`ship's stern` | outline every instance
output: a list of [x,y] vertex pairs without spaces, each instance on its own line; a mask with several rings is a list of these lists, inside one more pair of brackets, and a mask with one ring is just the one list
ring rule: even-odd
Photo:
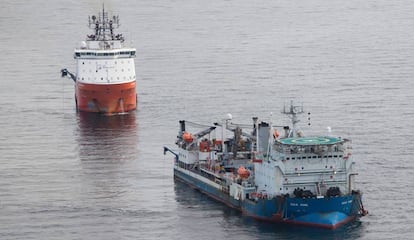
[[290,223],[302,225],[321,227],[331,229],[335,229],[362,216],[367,214],[367,213],[362,204],[362,196],[360,192],[345,196],[330,197],[310,198],[288,198],[287,201],[285,221]]

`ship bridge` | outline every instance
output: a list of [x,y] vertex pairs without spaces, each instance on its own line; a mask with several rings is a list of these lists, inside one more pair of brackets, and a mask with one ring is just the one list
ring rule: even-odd
[[135,48],[110,49],[106,50],[93,49],[93,48],[88,49],[84,48],[86,49],[75,49],[74,58],[77,59],[81,58],[84,59],[97,59],[101,58],[106,59],[127,58],[133,58],[136,56],[136,52]]

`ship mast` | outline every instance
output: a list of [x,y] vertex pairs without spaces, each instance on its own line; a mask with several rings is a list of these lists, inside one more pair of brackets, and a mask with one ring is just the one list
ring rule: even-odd
[[294,105],[293,101],[292,100],[289,107],[286,107],[286,105],[285,105],[283,110],[282,113],[288,115],[291,120],[292,124],[292,129],[289,133],[287,137],[301,137],[302,135],[298,126],[298,124],[300,121],[297,115],[300,114],[304,113],[303,109],[303,105],[299,106],[300,105]]
[[94,34],[90,35],[87,36],[87,40],[92,41],[99,41],[120,40],[122,43],[124,40],[122,34],[119,34],[115,35],[113,30],[119,28],[120,25],[119,20],[119,16],[112,16],[112,18],[109,18],[109,16],[108,12],[105,12],[104,6],[103,4],[102,12],[99,13],[98,16],[93,15],[89,17],[89,22],[88,26],[89,28],[94,30]]

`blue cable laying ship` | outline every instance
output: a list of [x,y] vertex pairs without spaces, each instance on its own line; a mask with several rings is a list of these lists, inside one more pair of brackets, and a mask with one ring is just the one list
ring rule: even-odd
[[[219,123],[215,123],[211,126],[204,126],[182,120],[176,142],[177,148],[164,147],[164,154],[170,152],[175,156],[174,173],[175,179],[182,181],[197,189],[211,197],[231,207],[239,210],[244,214],[260,220],[335,229],[368,213],[364,208],[362,202],[362,193],[355,189],[354,179],[356,174],[353,169],[354,163],[351,152],[351,141],[345,138],[328,136],[304,136],[298,125],[299,121],[298,115],[303,113],[303,106],[296,106],[292,104],[283,109],[282,113],[288,115],[292,122],[291,126],[275,126],[268,122],[260,121],[255,117],[252,124],[235,124],[231,122],[231,115]],[[203,130],[192,133],[186,128],[190,125],[199,128],[203,126]]]

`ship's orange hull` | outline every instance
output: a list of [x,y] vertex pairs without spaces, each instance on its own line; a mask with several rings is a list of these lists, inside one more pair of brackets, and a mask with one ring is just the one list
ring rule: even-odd
[[135,81],[133,82],[118,84],[110,84],[106,85],[98,84],[88,84],[76,82],[76,97],[76,106],[79,111],[88,112],[92,112],[108,114],[114,114],[127,112],[136,109],[137,104],[136,85]]

